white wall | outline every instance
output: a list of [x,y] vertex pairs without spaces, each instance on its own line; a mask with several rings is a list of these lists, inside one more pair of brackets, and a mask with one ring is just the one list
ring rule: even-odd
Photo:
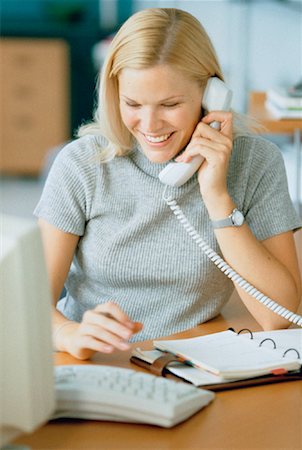
[[245,112],[248,90],[265,90],[271,86],[295,84],[302,76],[302,4],[300,0],[296,0],[291,2],[271,0],[249,1],[237,0],[135,0],[135,10],[158,6],[165,7],[178,7],[191,13],[199,19],[206,29],[213,42],[227,80],[234,92],[234,108]]

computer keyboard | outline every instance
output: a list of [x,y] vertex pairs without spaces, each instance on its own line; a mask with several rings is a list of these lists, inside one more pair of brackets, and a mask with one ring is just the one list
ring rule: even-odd
[[212,401],[215,393],[201,389],[185,383],[178,382],[129,369],[108,366],[88,365],[79,365],[59,366],[55,367],[55,386],[57,401],[57,409],[52,419],[61,418],[74,418],[152,424],[164,427],[171,427],[185,420]]

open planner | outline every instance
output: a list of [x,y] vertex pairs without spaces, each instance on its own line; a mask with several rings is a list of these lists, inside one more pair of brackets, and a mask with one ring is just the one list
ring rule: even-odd
[[253,333],[249,330],[242,330],[237,333],[230,329],[226,331],[193,338],[177,340],[153,340],[154,350],[146,351],[136,348],[132,353],[131,362],[146,368],[157,375],[177,377],[199,386],[216,391],[254,385],[285,381],[302,380],[302,329],[295,329]]

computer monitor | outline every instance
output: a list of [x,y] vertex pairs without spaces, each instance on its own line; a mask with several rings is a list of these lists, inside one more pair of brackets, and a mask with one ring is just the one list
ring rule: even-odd
[[0,447],[10,442],[22,433],[31,432],[49,419],[55,407],[54,378],[51,337],[51,304],[50,291],[44,259],[42,244],[38,226],[32,221],[18,217],[0,215],[1,235],[0,272],[0,420]]

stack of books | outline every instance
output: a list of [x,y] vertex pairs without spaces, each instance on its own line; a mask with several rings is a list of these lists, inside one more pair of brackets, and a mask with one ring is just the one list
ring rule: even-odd
[[272,88],[267,91],[266,96],[266,107],[269,112],[275,117],[279,119],[302,119],[302,94],[299,95],[295,94],[291,94],[289,90],[280,88]]

